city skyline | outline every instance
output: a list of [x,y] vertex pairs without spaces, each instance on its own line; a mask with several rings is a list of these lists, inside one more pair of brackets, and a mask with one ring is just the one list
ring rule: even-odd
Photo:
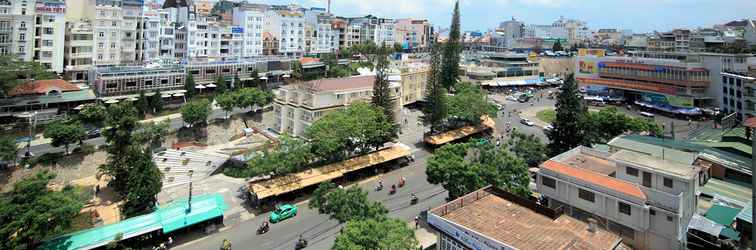
[[[631,1],[613,1],[611,10],[598,0],[464,0],[460,2],[463,31],[485,31],[495,28],[500,22],[509,20],[513,17],[528,24],[549,24],[561,17],[586,21],[589,28],[595,30],[603,28],[629,29],[636,33],[671,30],[677,28],[686,28],[709,27],[731,21],[756,17],[756,1],[744,0],[729,0],[724,3],[720,1],[698,0],[691,1],[673,0],[653,1],[649,0]],[[446,27],[450,24],[453,0],[416,0],[412,1],[398,0],[368,1],[354,0],[332,0],[332,13],[342,16],[359,16],[370,15],[392,18],[407,18],[428,19],[436,27]],[[251,2],[261,2],[271,4],[299,4],[305,7],[327,7],[327,0],[260,0]],[[434,6],[426,9],[425,6]]]

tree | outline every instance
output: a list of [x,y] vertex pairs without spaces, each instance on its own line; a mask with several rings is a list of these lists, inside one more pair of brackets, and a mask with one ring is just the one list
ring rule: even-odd
[[220,76],[216,78],[215,83],[216,87],[215,89],[216,93],[223,93],[227,91],[228,90],[228,86],[224,77],[222,76]]
[[476,125],[481,123],[481,117],[485,115],[492,117],[496,117],[498,112],[497,106],[487,100],[487,95],[483,89],[470,83],[462,82],[457,85],[456,92],[454,96],[448,98],[448,116],[452,118],[452,122],[462,123],[457,125],[475,124]]
[[233,82],[232,86],[234,90],[237,90],[242,88],[244,84],[243,83],[243,82],[239,76],[237,72],[234,76]]
[[561,87],[557,97],[556,110],[556,120],[552,123],[553,129],[546,134],[550,140],[549,149],[550,155],[553,156],[560,154],[578,146],[590,144],[590,139],[585,126],[588,115],[588,111],[578,90],[577,84],[573,75],[569,75],[567,79]]
[[0,161],[2,161],[11,162],[16,160],[18,150],[17,145],[14,139],[14,138],[9,135],[0,135]]
[[202,124],[206,122],[211,110],[210,103],[207,99],[201,99],[197,100],[194,100],[187,103],[180,108],[180,110],[183,119],[190,127],[194,127],[196,125]]
[[43,240],[64,232],[73,223],[73,218],[77,216],[85,203],[77,198],[77,196],[71,188],[65,188],[61,191],[51,191],[48,187],[49,182],[55,175],[44,171],[31,177],[26,178],[16,183],[12,191],[0,196],[0,240],[0,249],[18,250],[33,249]]
[[138,98],[134,103],[134,105],[138,112],[138,116],[141,118],[144,118],[146,114],[147,113],[153,110],[150,106],[150,103],[148,99],[145,94],[145,90],[140,90]]
[[547,159],[547,148],[545,144],[541,142],[540,138],[536,137],[532,134],[528,135],[514,131],[507,143],[508,145],[508,149],[518,157],[523,159],[529,167],[537,167],[541,163]]
[[258,88],[244,88],[236,92],[236,97],[237,107],[242,108],[253,108],[256,106],[261,108],[273,102],[273,94],[270,92],[262,90]]
[[161,147],[164,140],[168,133],[170,123],[167,121],[163,121],[161,122],[152,122],[146,123],[141,125],[141,131],[135,134],[135,140],[141,144],[145,144],[148,146],[147,149],[152,150]]
[[239,166],[232,166],[224,170],[224,174],[228,176],[240,178],[247,178],[265,175],[279,176],[303,170],[308,167],[315,157],[311,149],[311,145],[300,139],[292,137],[284,133],[280,138],[280,142],[274,146],[271,150],[263,151],[263,155],[255,155],[246,164]]
[[0,97],[6,97],[9,91],[15,87],[27,81],[27,79],[43,80],[48,79],[56,79],[57,77],[54,72],[50,72],[45,66],[36,62],[26,62],[20,60],[15,56],[9,54],[0,56]]
[[48,124],[48,125],[44,132],[44,136],[51,139],[51,145],[55,147],[64,146],[65,148],[65,154],[70,154],[69,145],[83,140],[86,138],[86,132],[82,125],[78,121],[74,120],[58,120]]
[[149,97],[149,105],[152,109],[152,114],[157,114],[161,112],[164,108],[165,103],[163,99],[162,100],[162,95],[159,89],[157,89],[152,96]]
[[432,133],[440,130],[447,116],[448,109],[447,106],[447,95],[446,90],[440,81],[441,74],[440,53],[438,46],[433,46],[431,50],[431,62],[428,74],[425,92],[425,105],[423,106],[421,119],[424,125],[429,125]]
[[331,218],[335,219],[342,223],[352,220],[376,219],[380,219],[388,215],[388,210],[379,202],[368,201],[367,193],[359,188],[354,186],[348,189],[338,188],[333,183],[327,182],[322,184],[314,191],[313,196],[308,204],[309,208],[317,208],[320,214],[329,214]]
[[126,162],[129,167],[129,172],[128,181],[126,187],[126,198],[121,207],[122,213],[127,217],[131,217],[150,212],[155,208],[155,203],[157,196],[161,189],[162,185],[162,174],[158,169],[149,152],[145,152],[141,147],[133,146],[127,151]]
[[[614,107],[603,109],[598,112],[593,112],[589,113],[588,120],[585,125],[585,129],[590,140],[590,144],[597,143],[606,143],[612,139],[626,132],[635,132],[640,133],[645,132],[652,135],[658,136],[662,136],[662,128],[652,120],[643,118],[636,118],[628,116],[620,112]],[[600,129],[590,129],[592,128],[602,128]]]
[[292,62],[292,75],[291,73],[292,78],[299,80],[304,80],[304,73],[302,65],[299,61],[296,61]]
[[556,52],[557,51],[563,51],[564,49],[560,41],[558,40],[553,44],[552,51]]
[[403,47],[401,43],[396,42],[393,46],[394,52],[401,52],[403,51]]
[[139,126],[137,120],[137,110],[129,103],[119,103],[108,107],[107,116],[105,120],[108,128],[103,131],[103,134],[106,139],[105,149],[108,154],[107,162],[99,167],[99,171],[112,177],[109,184],[116,191],[122,194],[127,192],[126,186],[129,175],[129,166],[125,160],[127,151],[134,143],[133,133]]
[[218,106],[219,106],[226,112],[225,116],[227,120],[229,117],[229,112],[233,111],[233,109],[237,104],[237,94],[229,92],[225,92],[227,93],[222,93],[215,96],[215,100]]
[[186,78],[184,84],[184,90],[186,90],[186,96],[189,98],[194,97],[197,93],[197,89],[195,88],[196,84],[193,78],[193,74],[191,73],[187,73]]
[[529,184],[530,180],[525,162],[521,159],[510,154],[504,149],[497,148],[490,144],[478,144],[473,142],[460,144],[447,144],[436,150],[429,160],[426,170],[428,181],[433,184],[441,184],[449,193],[449,198],[453,199],[488,185],[492,185],[525,197],[529,196]]
[[87,105],[79,112],[78,119],[81,123],[88,124],[98,127],[102,127],[103,126],[107,111],[105,106],[97,104]]
[[388,48],[382,47],[376,61],[376,74],[373,89],[372,104],[377,107],[381,108],[387,118],[391,124],[395,124],[394,116],[395,102],[392,98],[391,90],[387,72],[389,64],[388,57]]
[[448,40],[444,47],[443,58],[439,82],[449,91],[453,89],[459,78],[458,74],[459,70],[460,54],[462,51],[460,29],[460,21],[459,2],[457,1],[454,8],[451,27]]
[[408,227],[407,223],[397,219],[368,219],[364,220],[355,220],[347,222],[341,233],[337,236],[332,250],[356,250],[379,249],[417,249],[419,244],[415,237],[414,231]]
[[309,138],[313,148],[318,157],[327,161],[334,161],[341,160],[354,153],[361,153],[381,146],[388,141],[394,136],[394,126],[380,109],[365,103],[354,103],[345,109],[329,113],[315,122],[305,130],[305,137]]

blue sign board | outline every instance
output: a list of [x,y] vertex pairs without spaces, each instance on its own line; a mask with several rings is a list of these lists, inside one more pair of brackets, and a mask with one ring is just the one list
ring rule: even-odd
[[232,33],[244,33],[244,28],[242,27],[232,27]]

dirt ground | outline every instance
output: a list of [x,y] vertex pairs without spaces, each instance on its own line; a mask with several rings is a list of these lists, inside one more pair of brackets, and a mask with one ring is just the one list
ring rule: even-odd
[[66,156],[54,165],[44,165],[40,164],[30,169],[19,167],[9,171],[4,171],[0,172],[0,192],[6,192],[11,191],[14,183],[26,177],[34,175],[41,171],[46,170],[56,174],[56,178],[51,181],[51,185],[59,186],[63,186],[74,180],[92,176],[97,172],[98,166],[105,163],[107,158],[107,154],[101,151],[97,151],[93,153],[86,155],[77,154]]

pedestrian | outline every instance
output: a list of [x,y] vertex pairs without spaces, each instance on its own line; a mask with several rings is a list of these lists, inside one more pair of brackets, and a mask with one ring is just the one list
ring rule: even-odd
[[100,190],[99,184],[98,183],[95,187],[95,195],[98,195]]
[[419,216],[416,215],[414,218],[415,225],[415,229],[418,229],[419,225]]
[[172,247],[173,243],[174,243],[172,237],[169,236],[167,240],[167,243],[168,247]]

